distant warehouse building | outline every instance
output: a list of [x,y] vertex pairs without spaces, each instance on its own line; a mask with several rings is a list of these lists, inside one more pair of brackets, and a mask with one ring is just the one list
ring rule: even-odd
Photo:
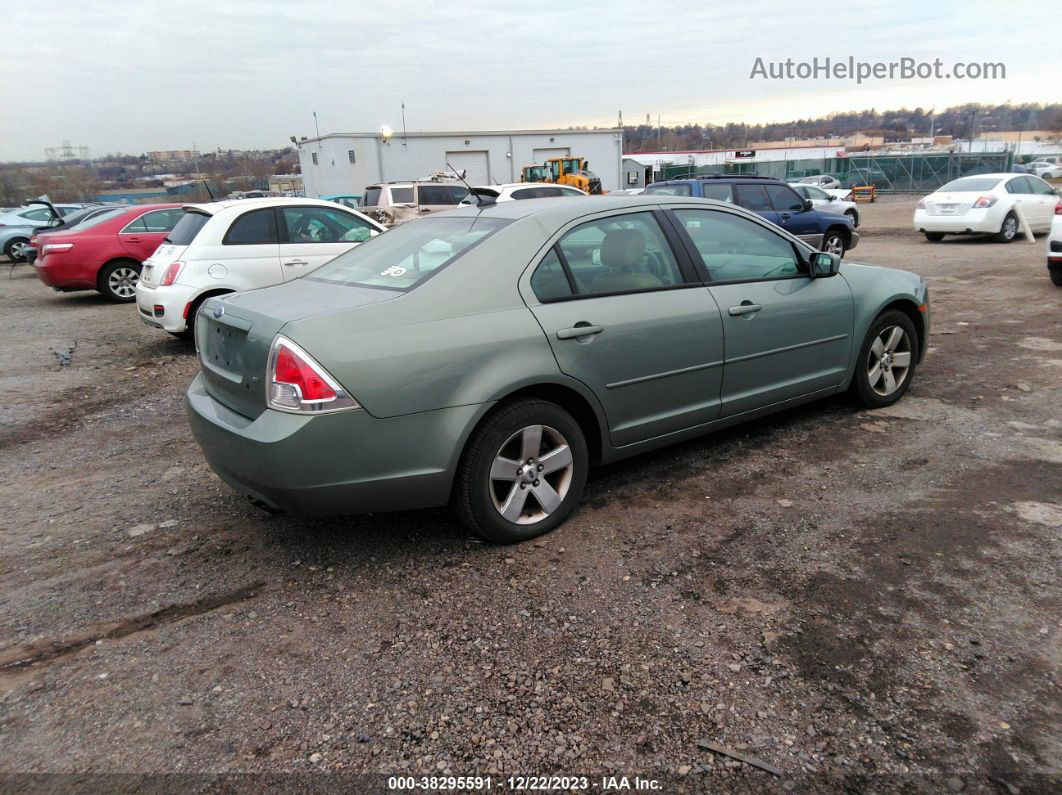
[[335,133],[297,141],[306,197],[361,192],[367,184],[418,179],[446,169],[447,163],[459,171],[464,170],[470,185],[518,182],[523,166],[542,163],[549,158],[579,156],[588,161],[589,169],[599,176],[606,191],[621,187],[622,129],[572,129],[469,132],[363,133]]

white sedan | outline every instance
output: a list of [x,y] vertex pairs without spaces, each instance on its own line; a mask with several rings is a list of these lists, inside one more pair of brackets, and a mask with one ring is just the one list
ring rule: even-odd
[[823,212],[839,215],[845,215],[853,221],[854,226],[858,227],[860,222],[859,208],[855,202],[837,197],[837,193],[844,193],[844,191],[827,191],[810,184],[798,183],[790,183],[791,187],[802,197],[811,200],[814,209]]
[[933,242],[941,241],[946,234],[993,234],[999,242],[1009,242],[1021,233],[1019,214],[1023,216],[1034,233],[1048,231],[1060,200],[1054,189],[1043,180],[1030,174],[996,173],[963,177],[946,184],[936,191],[918,202],[913,221],[914,228]]
[[185,214],[143,266],[135,293],[141,319],[147,324],[179,336],[191,337],[198,308],[210,296],[269,286],[301,276],[385,230],[383,226],[358,212],[324,200],[281,197],[224,201],[183,207]]
[[1051,280],[1055,285],[1062,286],[1062,213],[1054,217],[1048,241],[1047,260],[1047,266]]
[[[497,202],[535,198],[542,198],[589,195],[583,191],[572,186],[549,183],[509,183],[495,185],[475,186],[471,189],[476,194],[493,199]],[[462,206],[475,205],[475,198],[469,197],[460,202]]]
[[813,185],[825,189],[838,189],[842,188],[842,184],[837,178],[830,175],[814,175],[801,178],[799,182],[805,184]]
[[1048,156],[1037,159],[1026,166],[1031,172],[1044,179],[1052,179],[1062,177],[1062,156]]

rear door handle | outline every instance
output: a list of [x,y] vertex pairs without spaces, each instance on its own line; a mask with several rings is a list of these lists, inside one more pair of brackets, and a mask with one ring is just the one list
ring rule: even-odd
[[728,311],[731,316],[737,316],[749,314],[757,312],[763,309],[761,305],[754,304],[747,302],[745,302],[738,306],[730,307]]
[[304,266],[309,264],[308,261],[302,260],[293,260],[282,263],[286,266]]
[[602,326],[586,324],[577,326],[570,328],[561,329],[556,332],[557,339],[573,339],[585,336],[595,335],[600,333],[604,330]]

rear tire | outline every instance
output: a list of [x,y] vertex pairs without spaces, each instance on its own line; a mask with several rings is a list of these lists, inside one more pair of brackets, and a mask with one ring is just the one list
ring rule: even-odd
[[995,239],[997,242],[1008,243],[1013,241],[1018,236],[1019,228],[1017,217],[1014,212],[1010,211],[1004,218],[1000,231],[996,234]]
[[7,244],[4,249],[5,255],[13,262],[19,262],[23,260],[24,255],[24,251],[29,241],[25,238],[13,238]]
[[920,343],[914,324],[906,314],[897,310],[890,310],[879,315],[871,325],[861,347],[852,381],[852,394],[863,407],[873,409],[886,407],[898,401],[908,389],[915,374]]
[[943,240],[945,236],[945,233],[935,232],[924,232],[926,239],[930,242],[939,242]]
[[117,260],[106,265],[101,269],[98,279],[98,291],[111,302],[120,303],[129,303],[135,300],[135,290],[141,271],[141,264],[131,260]]
[[1062,269],[1053,269],[1049,271],[1050,278],[1053,284],[1057,286],[1062,286]]
[[453,504],[463,523],[485,540],[501,544],[517,543],[542,535],[563,523],[580,499],[585,486],[588,468],[588,449],[582,429],[569,413],[555,404],[537,399],[522,399],[496,407],[476,428],[466,446],[455,480]]

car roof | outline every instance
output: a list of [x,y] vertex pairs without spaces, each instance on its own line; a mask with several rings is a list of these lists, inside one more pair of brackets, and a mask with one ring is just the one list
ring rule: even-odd
[[719,182],[746,182],[759,184],[765,182],[784,183],[784,181],[778,178],[753,175],[727,175],[705,174],[687,177],[656,181],[647,186],[671,184],[685,184],[704,181]]
[[214,215],[231,208],[262,208],[274,206],[284,206],[295,205],[300,206],[313,205],[327,207],[331,209],[335,207],[335,203],[330,200],[298,197],[260,197],[255,198],[223,200],[205,203],[199,203],[180,205],[187,211],[195,211],[210,215]]
[[654,195],[605,195],[594,196],[555,197],[502,202],[485,206],[471,205],[448,211],[436,218],[469,217],[478,216],[508,220],[515,220],[536,216],[550,223],[561,223],[589,214],[602,211],[643,208],[648,209],[670,204],[679,205],[702,204],[706,206],[731,208],[733,205],[708,199]]

